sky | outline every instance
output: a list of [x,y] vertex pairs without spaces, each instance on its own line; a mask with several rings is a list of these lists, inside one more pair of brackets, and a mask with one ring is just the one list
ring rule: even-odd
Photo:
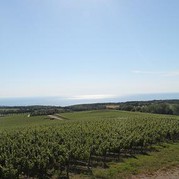
[[82,0],[1,0],[0,6],[0,98],[35,97],[52,97],[57,96],[67,98],[72,100],[81,99],[105,99],[128,95],[155,93],[174,93],[179,92],[179,13],[179,0],[173,0]]

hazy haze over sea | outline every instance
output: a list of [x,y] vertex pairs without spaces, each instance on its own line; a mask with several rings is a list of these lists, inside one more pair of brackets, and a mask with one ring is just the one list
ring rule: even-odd
[[111,96],[105,97],[98,95],[100,96],[90,96],[90,95],[78,97],[33,97],[5,98],[0,98],[0,106],[18,106],[37,105],[46,105],[65,106],[77,104],[93,103],[112,102],[117,102],[136,101],[150,100],[171,99],[179,99],[179,93],[159,93],[157,94],[142,94],[126,96],[120,96],[122,97],[116,96]]

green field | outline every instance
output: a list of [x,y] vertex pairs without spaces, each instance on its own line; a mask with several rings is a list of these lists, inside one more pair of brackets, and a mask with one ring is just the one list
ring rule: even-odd
[[28,117],[28,114],[15,114],[13,115],[9,115],[2,117],[0,117],[0,131],[5,130],[12,130],[22,128],[28,128],[37,127],[43,125],[52,125],[57,123],[58,125],[59,121],[49,120],[50,119],[46,116],[36,116]]
[[[155,152],[151,153],[153,157],[145,159],[142,154],[149,153],[154,150],[154,146],[168,142],[176,142],[179,138],[179,116],[158,115],[143,113],[137,113],[112,110],[102,110],[100,111],[75,112],[59,114],[67,120],[50,120],[48,116],[41,116],[27,117],[27,114],[21,115],[16,115],[0,117],[0,178],[17,178],[24,177],[47,178],[71,177],[106,178],[112,178],[125,176],[137,173],[141,171],[145,171],[145,167],[141,167],[146,163],[146,168],[151,169],[150,165],[155,166],[154,161],[157,156]],[[156,147],[162,152],[170,158],[163,158],[164,162],[160,166],[179,164],[177,157],[178,143],[168,145],[167,149],[160,147]],[[131,159],[135,156],[139,156],[137,160]],[[153,160],[153,164],[149,162],[144,162]],[[176,151],[172,154],[169,150]]]

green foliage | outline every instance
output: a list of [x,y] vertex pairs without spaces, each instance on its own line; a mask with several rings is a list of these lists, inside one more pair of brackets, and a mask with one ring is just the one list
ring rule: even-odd
[[106,169],[96,168],[93,169],[94,178],[119,179],[117,178],[123,179],[128,178],[132,178],[131,175],[147,173],[148,174],[152,173],[160,169],[167,169],[172,168],[179,165],[179,143],[171,143],[169,144],[165,144],[157,146],[155,146],[156,151],[151,152],[150,155],[138,155],[137,154],[135,158],[127,158],[121,163],[122,162],[118,163],[117,162],[109,164],[109,168]]
[[53,114],[58,112],[62,112],[66,110],[65,109],[61,107],[49,106],[22,106],[16,107],[18,106],[10,107],[1,107],[0,105],[0,116],[15,114],[23,114],[28,113],[34,116],[41,115],[48,115]]
[[173,104],[173,114],[178,115],[179,115],[179,104],[175,104],[174,106]]
[[[58,171],[59,173],[66,172],[68,177],[69,166],[77,164],[77,161],[81,161],[87,166],[91,166],[92,156],[99,156],[105,159],[105,156],[110,153],[121,155],[123,151],[126,155],[127,153],[143,151],[154,144],[167,141],[174,141],[179,139],[179,121],[177,117],[158,115],[113,111],[95,111],[85,112],[69,113],[63,114],[63,116],[73,120],[58,122],[47,121],[41,124],[28,126],[26,125],[13,128],[16,130],[7,130],[1,129],[0,136],[0,178],[17,178],[21,175],[28,177],[44,178],[49,177]],[[111,171],[111,176],[116,171]],[[42,121],[47,119],[38,119]],[[50,171],[54,171],[51,174]]]

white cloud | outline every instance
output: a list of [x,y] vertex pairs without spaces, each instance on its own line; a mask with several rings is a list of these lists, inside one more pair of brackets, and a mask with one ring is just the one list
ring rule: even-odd
[[167,72],[163,72],[149,71],[144,71],[136,70],[131,72],[134,72],[132,73],[139,74],[154,75],[158,75],[166,77],[172,77],[179,76],[179,71],[173,71]]

